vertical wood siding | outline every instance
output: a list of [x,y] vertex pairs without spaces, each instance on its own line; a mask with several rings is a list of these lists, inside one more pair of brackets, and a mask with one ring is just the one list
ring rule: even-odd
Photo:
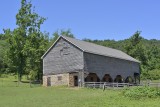
[[96,73],[99,77],[101,80],[105,74],[110,74],[110,76],[114,79],[117,75],[121,75],[124,79],[128,76],[129,76],[133,77],[135,72],[138,73],[139,73],[139,63],[137,63],[125,60],[114,58],[102,56],[88,53],[84,53],[84,70],[87,71],[94,73]]
[[61,38],[53,47],[44,58],[43,61],[43,73],[44,75],[55,74],[67,72],[71,72],[73,71],[75,72],[83,69],[84,66],[83,61],[83,52],[71,44],[66,41],[62,38]]

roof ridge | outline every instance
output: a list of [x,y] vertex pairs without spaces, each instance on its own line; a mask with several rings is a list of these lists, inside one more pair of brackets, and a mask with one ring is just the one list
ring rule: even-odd
[[105,46],[94,43],[85,41],[84,40],[80,40],[78,39],[65,36],[61,36],[65,38],[67,38],[65,37],[72,39],[77,40],[81,42],[83,42],[97,46],[99,46],[105,48],[113,49],[114,50],[123,52],[123,51],[113,48],[112,48]]

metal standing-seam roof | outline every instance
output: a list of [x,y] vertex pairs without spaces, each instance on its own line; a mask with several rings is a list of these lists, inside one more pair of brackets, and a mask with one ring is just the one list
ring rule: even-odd
[[[92,43],[76,39],[64,36],[60,36],[58,39],[58,41],[61,37],[72,44],[79,48],[84,52],[95,54],[105,56],[112,57],[120,59],[122,59],[126,60],[140,63],[141,62],[135,59],[123,52],[119,50],[106,47]],[[46,52],[42,57],[43,59],[44,57],[50,50],[54,45],[56,42],[46,51]]]

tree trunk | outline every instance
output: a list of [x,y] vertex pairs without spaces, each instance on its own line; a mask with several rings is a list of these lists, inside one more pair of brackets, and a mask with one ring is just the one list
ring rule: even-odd
[[22,67],[20,65],[18,68],[18,87],[20,85],[22,77]]

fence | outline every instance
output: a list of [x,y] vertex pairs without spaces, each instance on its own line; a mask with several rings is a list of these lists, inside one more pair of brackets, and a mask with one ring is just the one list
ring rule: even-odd
[[134,86],[134,84],[126,83],[117,83],[103,82],[85,82],[84,85],[85,87],[98,88],[104,88],[113,87],[111,88],[118,87],[116,88],[120,87],[124,87],[128,86],[126,87],[130,86]]
[[95,88],[104,88],[102,89],[109,88],[120,88],[134,86],[146,86],[155,87],[159,87],[160,89],[160,83],[150,82],[138,84],[124,83],[117,83],[103,82],[84,82],[84,87]]
[[84,82],[84,86],[86,87],[95,88],[103,88],[105,82]]
[[159,83],[157,82],[143,82],[142,85],[145,86],[155,87],[159,87],[160,89],[160,81]]

